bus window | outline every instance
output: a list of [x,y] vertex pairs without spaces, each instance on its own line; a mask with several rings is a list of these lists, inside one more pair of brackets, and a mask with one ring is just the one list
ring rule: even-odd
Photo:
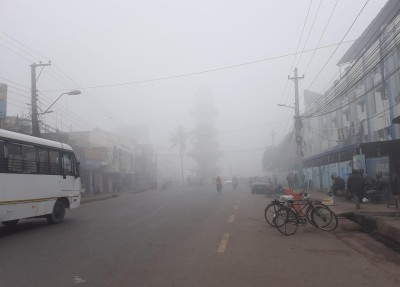
[[53,174],[61,174],[60,165],[60,160],[59,156],[60,156],[58,151],[50,150],[49,150],[50,168],[50,173]]
[[62,168],[66,175],[74,175],[73,170],[73,155],[69,153],[65,153],[64,155],[63,153],[63,158],[62,162],[63,164]]
[[37,166],[36,149],[32,146],[22,146],[22,154],[23,172],[26,173],[37,173]]
[[49,151],[45,149],[38,149],[38,154],[39,168],[39,172],[42,174],[50,174],[50,170],[49,155]]
[[8,143],[7,145],[8,165],[8,172],[12,172],[21,173],[22,171],[22,157],[21,146],[19,145]]
[[2,142],[0,139],[0,172],[2,173],[6,172],[6,162],[4,149],[5,145],[3,140]]

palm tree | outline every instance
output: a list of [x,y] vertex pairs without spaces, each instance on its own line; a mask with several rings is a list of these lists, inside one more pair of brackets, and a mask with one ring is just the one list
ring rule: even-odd
[[172,134],[170,140],[172,144],[171,148],[178,147],[179,149],[181,163],[182,183],[184,186],[185,184],[184,172],[183,165],[183,157],[185,153],[186,143],[188,136],[188,134],[184,128],[185,127],[179,126]]

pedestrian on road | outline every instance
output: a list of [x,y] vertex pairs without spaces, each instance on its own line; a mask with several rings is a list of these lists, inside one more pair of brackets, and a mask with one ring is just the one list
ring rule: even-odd
[[216,185],[217,191],[219,195],[221,194],[222,186],[222,181],[219,175],[216,179]]
[[364,180],[362,176],[360,175],[356,169],[353,169],[351,174],[348,179],[347,184],[347,188],[350,192],[352,194],[356,209],[360,209],[360,202],[361,202],[364,189]]

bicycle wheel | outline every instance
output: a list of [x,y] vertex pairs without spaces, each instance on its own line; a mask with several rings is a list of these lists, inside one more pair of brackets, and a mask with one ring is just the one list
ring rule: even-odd
[[279,232],[280,232],[285,235],[290,235],[294,234],[297,230],[298,226],[298,217],[296,213],[292,210],[288,208],[284,207],[282,207],[276,212],[275,221],[275,225]]
[[316,203],[309,203],[306,213],[306,217],[307,221],[308,222],[315,227],[319,228],[317,224],[314,221],[311,215],[313,210],[315,209],[313,208],[320,205]]
[[326,231],[330,231],[335,230],[338,224],[338,219],[334,212],[327,207],[328,206],[318,205],[311,211],[311,217],[316,226],[322,230]]
[[272,202],[266,206],[264,213],[265,219],[270,226],[275,227],[275,217],[276,213],[280,207],[281,205],[278,201],[274,201]]

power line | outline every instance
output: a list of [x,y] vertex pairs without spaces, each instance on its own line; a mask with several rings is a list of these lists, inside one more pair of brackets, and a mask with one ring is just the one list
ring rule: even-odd
[[[294,59],[293,60],[291,67],[288,74],[290,74],[293,68],[298,52],[303,35],[308,18],[311,6],[312,6],[312,0],[311,0],[309,5],[305,19],[303,25],[302,30],[297,46]],[[289,81],[286,81],[286,83],[281,97],[282,99],[285,94],[285,92],[287,88]],[[289,96],[289,92],[285,98],[285,102],[287,102]],[[279,115],[279,118],[281,118],[283,113],[283,111],[281,111]]]
[[359,17],[366,6],[370,0],[367,0],[366,2],[360,11],[345,34],[342,38],[342,39],[328,59],[325,63],[321,70],[317,73],[317,75],[311,83],[307,89],[308,90],[314,83],[325,68],[333,56],[336,52],[339,47],[342,43],[345,38],[350,31],[353,26]]
[[309,61],[307,66],[305,70],[305,74],[307,72],[312,60],[313,60],[314,57],[317,50],[318,48],[319,50],[319,45],[322,39],[329,24],[333,14],[335,10],[339,0],[337,0],[334,6],[332,11],[331,11],[330,15],[326,24],[319,40],[315,48],[314,50],[313,48],[313,53],[311,59]]
[[[326,97],[320,97],[307,112],[310,114],[314,111],[318,109],[323,105],[326,107]],[[339,98],[341,94],[335,95],[336,92],[339,91],[342,86],[349,82],[349,78],[345,80],[347,81],[343,81],[339,86],[335,86],[335,90],[332,92],[330,97],[328,97],[328,101],[332,101]],[[379,31],[379,36],[384,35],[384,31],[378,26],[372,36],[363,38],[368,38],[368,42],[364,45],[367,47],[370,46],[372,40],[376,38],[375,36]],[[354,71],[354,65],[351,70],[352,74],[350,75],[350,79],[355,78],[359,75],[361,75],[363,67],[360,64]],[[368,57],[364,59],[364,62],[367,62],[378,49],[376,46],[373,52],[369,51],[370,53]],[[361,41],[359,41],[357,47],[352,51],[351,56],[356,52],[361,44]],[[393,20],[399,14],[399,10],[392,18]],[[365,50],[359,57],[359,58],[363,57],[367,50]],[[383,22],[386,22],[390,15],[388,14]],[[336,78],[337,72],[328,84]],[[343,90],[347,89],[350,85],[349,83]],[[394,26],[397,27],[400,23],[398,23]],[[349,70],[345,73],[347,74],[351,71]],[[400,1],[395,6],[399,5]],[[326,90],[327,86],[323,89]],[[362,37],[358,39],[363,39]]]
[[289,73],[291,72],[294,66],[295,61],[298,53],[298,50],[300,46],[301,41],[305,28],[308,18],[311,6],[312,6],[312,0],[310,2],[310,4],[308,8],[305,20],[303,26],[299,41],[296,49],[295,57],[294,59],[291,67]]
[[[55,68],[61,72],[61,74],[66,78],[64,79],[56,72],[51,69],[48,73],[46,69],[45,73],[49,74],[52,77],[63,86],[69,89],[69,84],[65,85],[65,79],[70,82],[73,83],[73,86],[80,86],[69,77],[57,66]],[[0,31],[0,33],[18,44],[28,50],[41,57],[42,58],[49,60],[48,58],[42,55],[16,39],[7,34],[2,31]],[[32,54],[27,52],[23,49],[3,37],[0,36],[0,39],[7,42],[8,43],[20,51],[21,51],[26,54],[35,59],[40,59],[36,56],[32,55]],[[118,116],[114,115],[111,113],[101,105],[94,100],[92,98],[92,100],[91,104],[95,104],[108,114],[112,116],[114,117],[112,118],[118,119],[122,122],[123,122]],[[8,48],[18,55],[22,57],[27,60],[30,60],[11,48]],[[30,89],[29,87],[26,88]],[[86,99],[86,97],[83,98]]]
[[[75,87],[81,90],[101,88],[105,88],[119,86],[138,84],[159,81],[191,76],[209,73],[224,70],[245,66],[278,59],[292,56],[297,54],[295,53],[290,53],[281,55],[253,61],[237,64],[216,68],[200,71],[189,73],[162,77],[150,79],[134,81],[118,83],[113,83],[109,84],[92,86],[82,87]],[[318,50],[332,47],[338,45],[338,43],[327,45],[318,48]],[[56,90],[43,90],[42,92],[66,91],[58,89]],[[357,40],[350,40],[348,41],[344,41],[340,44],[353,42]],[[315,49],[308,49],[303,52],[310,52]]]
[[[353,87],[354,87],[361,81],[365,79],[366,75],[371,71],[378,65],[386,58],[393,53],[393,47],[396,46],[399,40],[389,42],[385,49],[381,51],[381,55],[382,59],[376,63],[368,60],[373,59],[373,55],[381,48],[379,46],[375,47],[372,51],[366,49],[359,57],[360,60],[363,57],[365,53],[369,53],[368,57],[363,58],[364,65],[353,66],[352,68],[345,73],[349,75],[340,85],[335,86],[335,89],[331,91],[331,96],[327,98],[325,97],[320,97],[315,103],[303,116],[313,115],[313,112],[317,111],[323,107],[324,110],[326,110],[331,106],[337,102],[334,101],[339,101],[343,95]],[[374,37],[377,32],[380,32],[380,36],[385,34],[383,30],[382,32],[379,26],[371,37],[369,37],[369,42],[365,45],[368,46]],[[399,33],[400,35],[400,31],[397,31],[393,38],[394,40]],[[399,15],[400,11],[395,14],[392,19]],[[385,22],[389,16],[389,15],[385,18]],[[356,50],[354,48],[352,55]],[[358,48],[360,43],[355,47]],[[400,26],[399,22],[396,26]]]
[[317,17],[322,3],[322,0],[320,0],[317,10],[316,14],[315,15],[310,29],[307,37],[305,42],[303,46],[303,48],[298,61],[296,66],[299,66],[299,64],[301,60],[304,50],[307,44],[312,31]]

